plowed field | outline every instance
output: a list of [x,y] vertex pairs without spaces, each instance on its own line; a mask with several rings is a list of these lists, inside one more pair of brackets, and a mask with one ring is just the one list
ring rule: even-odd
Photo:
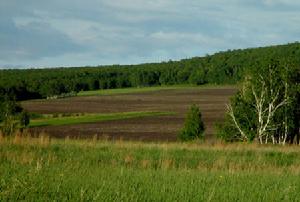
[[197,104],[201,109],[203,118],[206,128],[206,135],[207,139],[213,139],[213,126],[216,121],[221,121],[224,116],[225,106],[229,99],[237,90],[232,87],[223,87],[195,88],[164,90],[151,92],[115,95],[108,95],[81,97],[77,97],[54,100],[39,100],[22,102],[22,106],[30,112],[43,113],[110,113],[136,111],[159,111],[176,112],[176,115],[160,116],[128,119],[124,120],[108,121],[96,123],[91,123],[74,125],[60,126],[51,126],[34,128],[30,129],[34,132],[43,131],[54,137],[77,137],[82,138],[96,136],[111,139],[121,139],[152,141],[175,141],[178,132],[183,125],[186,112],[191,104]]

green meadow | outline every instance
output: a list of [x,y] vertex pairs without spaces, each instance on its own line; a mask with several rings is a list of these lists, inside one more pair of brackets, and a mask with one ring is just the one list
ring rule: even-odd
[[138,111],[136,112],[131,112],[111,113],[105,114],[101,113],[97,114],[87,114],[89,113],[84,114],[70,115],[66,116],[56,115],[60,117],[56,117],[47,115],[42,115],[41,114],[42,118],[34,119],[31,120],[29,127],[49,126],[53,126],[70,125],[74,124],[91,123],[105,121],[118,120],[143,117],[155,116],[174,115],[174,112],[168,112],[146,111]]
[[17,201],[21,200],[30,201],[300,201],[300,150],[296,147],[281,147],[271,146],[263,147],[252,144],[220,144],[210,145],[196,142],[192,143],[147,143],[97,140],[93,139],[87,140],[51,139],[45,135],[38,138],[17,135],[12,138],[0,138],[0,201]]
[[219,87],[221,88],[232,87],[236,87],[236,85],[214,85],[210,84],[202,85],[191,85],[183,84],[181,85],[171,85],[159,86],[139,87],[126,88],[108,89],[95,90],[87,91],[81,91],[76,95],[79,96],[90,96],[109,95],[127,94],[131,94],[151,92],[166,90],[171,90],[190,89],[195,89],[204,88],[206,89]]

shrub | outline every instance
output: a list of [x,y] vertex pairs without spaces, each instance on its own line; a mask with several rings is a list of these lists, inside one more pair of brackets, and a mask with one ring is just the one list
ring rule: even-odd
[[197,138],[202,139],[204,138],[204,131],[205,129],[204,124],[202,120],[202,116],[200,110],[196,105],[192,105],[190,108],[185,121],[184,126],[180,132],[178,136],[179,139],[183,141],[187,141],[192,140]]
[[9,136],[13,135],[16,131],[18,127],[18,122],[15,121],[13,116],[9,116],[2,122],[1,127],[1,133],[5,136]]
[[20,115],[20,124],[21,128],[25,128],[29,125],[30,121],[30,114],[26,111],[22,111]]
[[14,95],[12,94],[7,94],[3,96],[5,97],[0,97],[0,129],[2,134],[6,136],[10,136],[14,134],[18,129],[21,129],[21,131],[29,125],[30,121],[30,115],[28,112],[24,111],[22,107],[17,103]]

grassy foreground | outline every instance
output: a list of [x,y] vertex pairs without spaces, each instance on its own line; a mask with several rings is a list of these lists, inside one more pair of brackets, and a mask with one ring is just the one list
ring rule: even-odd
[[89,123],[105,121],[118,120],[134,118],[143,117],[153,116],[174,115],[174,113],[172,112],[168,112],[146,111],[139,111],[137,112],[123,112],[119,113],[101,114],[86,114],[77,116],[55,117],[46,117],[38,119],[32,119],[30,123],[29,127],[48,126],[52,126],[69,125],[76,124]]
[[253,145],[207,145],[194,143],[190,144],[169,144],[139,143],[118,141],[114,142],[91,140],[60,140],[50,139],[44,136],[35,139],[28,137],[17,136],[10,139],[1,137],[0,142],[0,201],[12,200],[41,201],[127,201],[300,201],[300,151],[298,147],[261,147]]

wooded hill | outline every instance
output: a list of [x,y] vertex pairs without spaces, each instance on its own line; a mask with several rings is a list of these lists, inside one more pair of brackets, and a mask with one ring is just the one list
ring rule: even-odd
[[252,48],[241,50],[230,50],[203,57],[196,57],[189,59],[185,59],[178,61],[171,61],[159,63],[153,63],[134,65],[121,65],[88,67],[54,68],[43,69],[0,70],[0,94],[12,93],[16,96],[17,100],[22,100],[40,98],[44,98],[65,93],[76,92],[83,90],[90,90],[132,87],[180,84],[235,84],[242,80],[246,73],[262,67],[266,67],[273,61],[277,61],[280,63],[300,67],[300,43],[296,42],[290,44],[257,48]]

